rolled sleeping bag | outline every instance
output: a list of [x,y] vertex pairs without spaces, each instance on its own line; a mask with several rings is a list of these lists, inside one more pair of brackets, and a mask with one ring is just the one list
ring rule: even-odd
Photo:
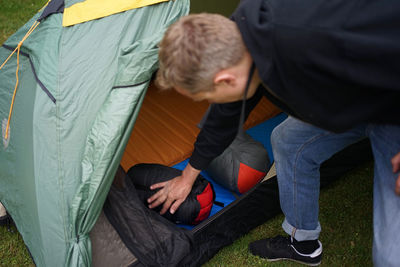
[[[253,187],[264,178],[269,170],[271,163],[267,151],[262,144],[254,139],[243,131],[240,124],[240,129],[238,134],[230,146],[219,156],[212,161],[206,169],[215,182],[220,184],[230,190],[239,193],[244,193]],[[203,116],[197,127],[201,129],[206,122],[211,110],[213,104],[212,103]]]
[[[203,176],[199,175],[194,184],[190,193],[184,202],[183,202],[173,215],[168,211],[162,216],[175,223],[192,224],[194,225],[199,223],[209,216],[215,197],[215,193],[212,185]],[[148,206],[147,199],[158,191],[160,189],[152,190],[149,187],[154,184],[166,181],[181,175],[181,171],[177,169],[159,164],[151,164],[144,163],[135,165],[128,170],[128,177],[134,184],[140,199],[141,199],[146,206]],[[162,208],[162,204],[152,210],[159,212]]]
[[239,193],[244,193],[253,187],[265,177],[271,165],[268,153],[262,144],[254,139],[246,133],[242,132],[237,136],[229,147],[219,156],[212,161],[206,169],[206,170],[215,181],[226,188]]

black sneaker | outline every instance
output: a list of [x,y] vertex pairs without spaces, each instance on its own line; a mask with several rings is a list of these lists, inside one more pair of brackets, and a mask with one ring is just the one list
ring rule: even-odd
[[264,239],[253,242],[249,244],[249,249],[252,254],[259,256],[268,260],[268,261],[289,260],[295,261],[304,264],[311,266],[317,266],[321,263],[322,253],[322,245],[319,240],[315,240],[305,241],[299,242],[289,236],[285,237],[281,236],[275,236],[277,237]]

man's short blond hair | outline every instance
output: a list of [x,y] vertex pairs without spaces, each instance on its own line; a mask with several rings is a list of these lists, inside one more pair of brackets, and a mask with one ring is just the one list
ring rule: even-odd
[[159,56],[160,64],[156,79],[156,82],[159,87],[165,89],[177,87],[182,88],[192,93],[196,93],[202,91],[209,91],[213,90],[213,81],[215,74],[221,70],[234,66],[239,63],[244,56],[245,48],[243,41],[236,23],[221,15],[215,14],[202,13],[189,15],[181,18],[168,28],[159,46]]

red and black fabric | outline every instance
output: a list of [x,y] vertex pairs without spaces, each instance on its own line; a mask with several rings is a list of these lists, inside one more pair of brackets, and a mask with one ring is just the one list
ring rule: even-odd
[[[199,175],[194,184],[190,193],[186,199],[181,205],[177,211],[172,215],[168,210],[163,216],[169,220],[176,223],[191,224],[198,224],[209,216],[215,198],[215,194],[212,185],[203,177]],[[146,164],[138,164],[130,168],[128,172],[128,177],[130,178],[136,189],[139,197],[146,206],[148,206],[147,199],[159,190],[151,190],[150,186],[156,183],[164,182],[181,175],[181,171],[174,168],[158,164]],[[161,205],[153,210],[159,212],[163,206]]]
[[210,163],[206,170],[215,181],[227,188],[238,193],[244,193],[253,187],[263,179],[267,173],[270,167],[270,162],[268,153],[262,144],[254,139],[246,133],[240,133],[235,139],[229,147],[219,156]]

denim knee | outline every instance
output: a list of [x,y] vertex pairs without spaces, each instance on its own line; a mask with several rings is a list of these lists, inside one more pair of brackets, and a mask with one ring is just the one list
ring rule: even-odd
[[284,141],[285,129],[286,129],[285,124],[286,126],[285,121],[283,122],[274,128],[271,134],[271,144],[274,156],[275,159],[279,158],[286,153],[285,150],[286,146],[280,144],[284,143],[283,139]]

